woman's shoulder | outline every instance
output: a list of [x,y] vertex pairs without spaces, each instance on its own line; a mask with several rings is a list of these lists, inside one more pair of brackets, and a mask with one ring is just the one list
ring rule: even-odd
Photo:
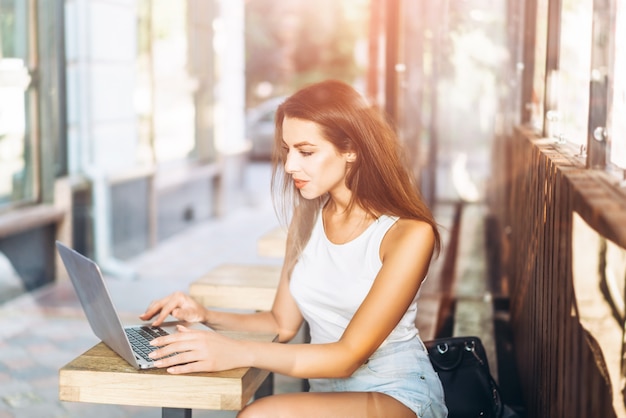
[[431,225],[427,222],[420,220],[405,218],[398,218],[386,234],[381,245],[381,250],[392,250],[400,246],[434,246],[435,234]]
[[406,234],[413,235],[435,235],[432,226],[428,222],[416,219],[402,218],[395,218],[397,219],[393,226],[389,232],[398,234],[401,236]]

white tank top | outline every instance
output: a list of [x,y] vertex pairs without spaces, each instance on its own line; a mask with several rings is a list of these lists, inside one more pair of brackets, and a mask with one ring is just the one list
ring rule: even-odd
[[[358,308],[370,290],[382,264],[379,250],[383,237],[398,218],[384,215],[377,219],[357,238],[344,244],[334,244],[326,237],[320,213],[314,226],[311,237],[292,272],[290,283],[290,290],[294,298],[310,328],[311,343],[325,343],[338,341]],[[407,311],[385,342],[406,341],[416,336],[418,332],[415,326],[417,306],[417,294]]]

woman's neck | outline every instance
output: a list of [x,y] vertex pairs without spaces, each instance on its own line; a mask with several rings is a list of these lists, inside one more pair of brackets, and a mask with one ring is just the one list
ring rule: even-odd
[[331,199],[324,207],[322,211],[322,220],[326,236],[332,242],[336,244],[343,244],[348,242],[359,236],[371,223],[375,219],[371,214],[359,205],[347,206],[339,206]]

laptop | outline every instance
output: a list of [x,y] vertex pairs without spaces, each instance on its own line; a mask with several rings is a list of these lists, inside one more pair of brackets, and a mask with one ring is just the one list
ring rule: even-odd
[[123,326],[115,308],[98,265],[93,261],[56,240],[57,249],[68,273],[76,293],[91,327],[96,336],[102,340],[106,345],[137,369],[149,369],[154,368],[153,360],[148,357],[149,353],[157,348],[149,345],[150,340],[159,336],[177,332],[176,325],[181,324],[195,328],[209,330],[210,328],[201,324],[193,324],[177,321],[165,322],[159,328],[148,325],[137,325]]

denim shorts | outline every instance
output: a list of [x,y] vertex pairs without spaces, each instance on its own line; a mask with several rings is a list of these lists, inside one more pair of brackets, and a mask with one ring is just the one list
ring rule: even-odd
[[447,409],[445,405],[443,389],[438,376],[431,364],[425,347],[422,341],[417,337],[409,341],[384,344],[358,369],[349,378],[333,379],[309,379],[311,392],[378,392],[386,394],[398,400],[415,412],[418,418],[447,418]]

